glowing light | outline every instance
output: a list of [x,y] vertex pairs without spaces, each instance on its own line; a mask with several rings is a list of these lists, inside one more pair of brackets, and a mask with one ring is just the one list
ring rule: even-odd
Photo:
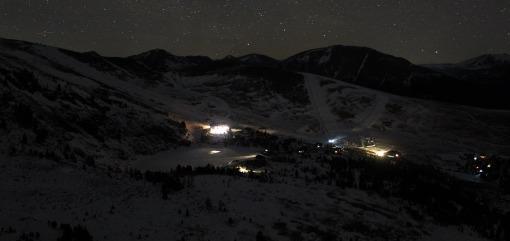
[[212,155],[220,153],[222,151],[216,150],[212,150],[208,153]]
[[384,157],[387,152],[388,151],[383,150],[379,150],[374,152],[378,157]]
[[490,168],[491,166],[491,164],[488,164],[487,167]]
[[333,144],[337,142],[337,139],[330,139],[329,138],[328,143]]
[[243,166],[239,166],[237,167],[239,172],[242,173],[251,173],[260,174],[264,172],[264,170],[251,170]]
[[240,156],[240,158],[245,159],[249,159],[256,158],[257,155],[255,154],[250,155]]
[[210,134],[215,135],[223,135],[227,134],[230,129],[230,127],[226,125],[220,125],[216,126],[212,126],[209,131]]
[[245,167],[240,166],[238,167],[239,171],[239,172],[244,173],[248,173],[251,171],[249,170]]

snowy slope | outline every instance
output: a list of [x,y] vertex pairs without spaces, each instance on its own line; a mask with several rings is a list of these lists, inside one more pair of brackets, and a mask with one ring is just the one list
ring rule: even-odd
[[[103,57],[93,53],[78,53],[30,43],[8,40],[2,40],[0,51],[3,73],[4,92],[14,88],[28,98],[50,108],[70,108],[59,100],[48,99],[48,93],[56,93],[59,85],[64,91],[74,93],[64,98],[66,102],[76,102],[76,98],[98,98],[93,92],[101,92],[101,98],[116,100],[103,100],[105,108],[112,109],[112,105],[133,107],[135,119],[145,119],[141,113],[147,112],[152,113],[161,121],[169,116],[179,121],[194,122],[205,124],[211,121],[224,121],[238,126],[263,127],[278,133],[316,141],[324,141],[335,136],[376,136],[384,144],[410,153],[427,154],[449,152],[479,151],[500,153],[509,151],[509,115],[507,111],[492,111],[402,97],[317,75],[290,72],[273,67],[242,65],[235,59],[226,59],[216,63],[210,62],[181,71],[169,69],[160,70],[140,63],[140,59],[148,58],[153,62],[157,60],[154,54],[159,53],[166,62],[169,53],[158,51],[124,59]],[[116,106],[109,116],[117,116],[119,121],[132,113]],[[92,102],[70,104],[73,113],[82,113]],[[33,77],[37,90],[20,76],[7,77],[19,72]],[[73,116],[61,110],[64,121]],[[127,149],[123,144],[113,144],[120,150]],[[133,126],[136,121],[127,124],[115,126]],[[15,134],[21,142],[23,134]]]
[[[310,73],[328,77],[366,87],[408,97],[442,101],[473,106],[498,109],[509,109],[508,101],[500,101],[506,99],[506,93],[510,88],[507,81],[510,75],[508,64],[508,55],[486,55],[453,65],[427,65],[421,66],[413,64],[405,59],[385,54],[373,49],[363,47],[336,45],[306,51],[297,54],[282,61],[280,65],[289,70]],[[473,98],[473,96],[483,96],[483,98]]]
[[92,160],[104,156],[111,156],[124,159],[136,153],[152,153],[178,145],[184,138],[184,130],[180,124],[168,118],[166,111],[154,106],[150,102],[115,87],[120,86],[125,82],[76,60],[59,49],[15,41],[1,40],[0,45],[0,94],[2,101],[0,120],[0,131],[5,138],[1,139],[0,152],[15,155],[27,154],[55,159]]
[[496,153],[507,154],[510,147],[510,129],[507,123],[510,123],[510,111],[493,111],[461,106],[450,105],[437,102],[406,98],[374,90],[368,89],[334,79],[309,74],[305,74],[308,91],[317,117],[320,121],[323,141],[334,137],[357,136],[375,136],[383,147],[398,149],[414,155],[422,156],[426,154],[432,155],[451,152],[479,152],[485,150],[489,150]]
[[[55,240],[63,235],[59,224],[81,225],[86,228],[94,240],[255,240],[258,232],[273,240],[396,240],[436,240],[440,238],[453,237],[463,240],[485,240],[468,228],[438,226],[417,206],[397,198],[385,197],[353,188],[343,188],[318,182],[304,181],[308,174],[303,167],[319,169],[319,163],[302,162],[292,165],[283,164],[273,166],[273,181],[267,182],[245,177],[222,175],[200,175],[188,178],[189,184],[183,190],[171,192],[167,200],[162,199],[159,185],[132,178],[121,172],[89,168],[76,168],[45,160],[17,159],[2,158],[0,169],[0,192],[5,195],[0,200],[0,240],[17,240],[24,234],[38,233],[41,240]],[[300,177],[294,177],[295,172],[300,173]]]
[[[212,174],[180,177],[186,184],[184,189],[171,192],[166,201],[162,197],[163,185],[131,176],[127,168],[131,162],[117,160],[158,153],[154,156],[138,158],[136,167],[148,169],[146,161],[155,158],[165,167],[186,164],[201,165],[203,161],[224,162],[223,158],[202,160],[214,147],[189,147],[163,152],[180,144],[186,134],[180,121],[185,121],[186,127],[214,122],[227,122],[232,125],[268,129],[274,133],[299,137],[308,141],[323,141],[336,136],[375,136],[380,146],[401,150],[411,160],[435,161],[444,166],[442,157],[468,151],[507,154],[510,149],[510,113],[401,97],[340,80],[342,72],[333,78],[244,63],[232,58],[198,64],[188,58],[172,60],[175,56],[159,51],[128,58],[106,58],[94,53],[80,53],[18,41],[0,40],[0,98],[4,106],[0,111],[0,150],[0,240],[14,240],[38,232],[41,240],[56,240],[63,231],[51,222],[85,226],[95,240],[255,240],[258,232],[273,240],[484,240],[465,226],[439,226],[429,214],[450,216],[460,211],[466,212],[466,206],[458,206],[459,200],[438,200],[431,194],[435,189],[420,189],[417,200],[399,198],[392,192],[401,189],[415,190],[416,186],[404,182],[374,179],[366,169],[347,164],[345,172],[333,172],[333,164],[344,164],[345,158],[329,163],[321,152],[306,156],[288,153],[289,162],[269,162],[267,176],[259,179],[246,176]],[[231,158],[256,155],[257,150],[249,149],[242,153],[230,153],[227,148],[218,148]],[[369,62],[362,56],[353,73],[355,80]],[[74,160],[88,161],[100,156],[105,157],[99,165],[84,166]],[[329,63],[335,52],[327,52],[317,60],[322,64]],[[447,186],[446,192],[455,189],[449,176],[439,187]],[[377,166],[400,175],[394,166]],[[436,175],[422,177],[426,182],[434,183]],[[414,202],[431,204],[432,211]],[[354,179],[355,186],[342,183]],[[411,175],[410,181],[423,181]],[[493,201],[505,203],[504,197]]]

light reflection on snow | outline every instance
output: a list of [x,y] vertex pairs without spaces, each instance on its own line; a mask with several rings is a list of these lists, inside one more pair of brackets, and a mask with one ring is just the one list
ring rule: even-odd
[[249,172],[259,174],[263,172],[262,170],[256,170],[248,169],[247,167],[241,166],[237,166],[239,172],[242,173],[251,173]]
[[239,171],[239,172],[243,173],[247,173],[251,171],[246,168],[241,166],[238,167]]
[[215,135],[224,135],[228,133],[230,129],[231,128],[227,125],[220,125],[216,126],[212,126],[209,131],[210,134]]

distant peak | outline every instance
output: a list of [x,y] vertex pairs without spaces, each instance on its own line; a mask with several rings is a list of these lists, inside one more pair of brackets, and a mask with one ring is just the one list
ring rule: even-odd
[[510,64],[510,55],[508,54],[502,53],[504,54],[486,54],[470,59],[466,60],[458,64],[465,66],[464,67],[476,69],[494,67]]
[[273,59],[273,58],[266,55],[254,53],[252,53],[250,54],[244,55],[240,57],[239,58],[239,59],[248,58],[260,58]]
[[161,58],[175,56],[166,50],[162,49],[153,49],[139,54],[137,55],[131,56],[129,57],[138,58],[143,58],[152,57]]
[[246,64],[265,65],[273,65],[278,64],[279,61],[271,57],[264,55],[260,54],[256,54],[252,53],[254,54],[250,54],[242,56],[238,58],[239,60],[240,61]]
[[88,52],[83,52],[83,54],[91,56],[102,56],[100,54],[95,51],[86,51]]

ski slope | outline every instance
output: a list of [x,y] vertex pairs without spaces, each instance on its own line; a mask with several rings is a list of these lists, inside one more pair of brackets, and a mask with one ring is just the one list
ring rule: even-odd
[[352,131],[361,131],[367,129],[368,129],[381,117],[385,110],[385,107],[389,100],[389,96],[382,94],[377,94],[375,99],[374,101],[375,103],[373,107],[370,111],[366,112],[364,117],[363,117],[359,123],[359,126],[352,129]]
[[[326,78],[311,74],[303,74],[305,79],[305,84],[308,91],[313,110],[314,110],[321,126],[321,130],[323,137],[329,138],[341,135],[349,135],[355,132],[363,132],[370,128],[384,113],[386,104],[389,102],[389,98],[387,94],[376,92],[378,91],[366,90],[364,91],[375,96],[373,103],[370,108],[354,116],[354,126],[350,128],[338,118],[333,111],[330,103],[328,103],[328,92],[326,87],[321,85],[321,80],[326,80],[345,85],[349,85],[349,84],[333,79]],[[358,91],[359,87],[355,86]]]
[[319,121],[321,126],[321,131],[323,135],[332,135],[336,131],[337,127],[337,121],[335,116],[332,112],[327,102],[327,96],[324,92],[320,85],[320,80],[317,76],[310,74],[303,74],[305,81],[305,85],[308,91],[309,96],[314,110]]

